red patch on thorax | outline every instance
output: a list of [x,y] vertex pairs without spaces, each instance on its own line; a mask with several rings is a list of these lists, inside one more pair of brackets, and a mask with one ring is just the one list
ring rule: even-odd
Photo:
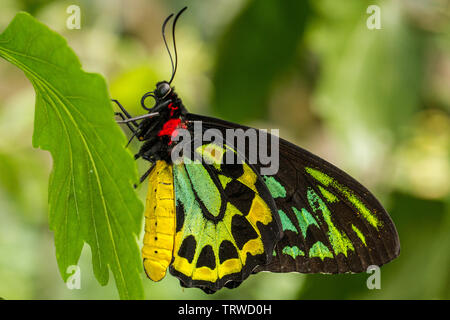
[[171,117],[175,114],[174,113],[178,108],[178,107],[173,105],[173,103],[170,103],[168,106],[168,107],[170,110],[170,115]]
[[[178,129],[181,128],[186,128],[185,124],[181,122],[181,119],[177,118],[173,119],[169,119],[166,123],[165,122],[162,129],[158,132],[158,136],[160,137],[164,136],[168,136],[170,137],[179,135],[178,134]],[[172,144],[172,140],[171,142],[170,140],[169,145]]]

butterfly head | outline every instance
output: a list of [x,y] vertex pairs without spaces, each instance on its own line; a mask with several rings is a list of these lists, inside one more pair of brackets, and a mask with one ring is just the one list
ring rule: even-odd
[[165,81],[163,81],[157,83],[156,88],[154,91],[155,97],[157,101],[162,101],[167,98],[172,91],[172,88],[171,88],[169,83]]

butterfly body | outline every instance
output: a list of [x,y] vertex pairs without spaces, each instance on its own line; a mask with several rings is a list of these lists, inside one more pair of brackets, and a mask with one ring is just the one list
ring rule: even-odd
[[175,231],[175,207],[172,168],[168,163],[163,160],[158,160],[155,165],[154,169],[149,177],[148,194],[147,193],[145,216],[145,231],[142,252],[144,269],[148,277],[154,281],[158,281],[165,277],[166,271],[172,260]]

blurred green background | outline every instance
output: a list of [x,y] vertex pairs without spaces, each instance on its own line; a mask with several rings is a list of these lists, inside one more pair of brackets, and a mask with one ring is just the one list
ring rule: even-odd
[[[155,83],[170,76],[170,63],[161,38],[161,24],[167,15],[188,5],[189,9],[177,25],[177,44],[179,51],[179,69],[174,82],[177,91],[190,111],[262,128],[279,128],[281,136],[315,153],[342,168],[368,187],[380,200],[391,215],[398,229],[402,246],[400,257],[381,268],[381,290],[369,290],[365,283],[370,274],[342,275],[262,274],[253,275],[235,290],[224,289],[214,295],[206,295],[198,289],[181,289],[176,278],[169,275],[157,284],[142,275],[147,299],[409,299],[450,299],[450,177],[449,150],[450,122],[450,3],[444,0],[364,1],[234,0],[196,1],[130,0],[53,1],[47,0],[2,0],[0,6],[0,30],[4,29],[18,11],[25,10],[64,36],[80,58],[85,70],[102,74],[108,82],[111,96],[120,100],[135,116],[144,112],[139,106],[140,96],[154,88]],[[101,287],[92,274],[89,248],[85,246],[81,259],[81,290],[68,290],[57,270],[52,233],[48,229],[47,204],[47,183],[52,164],[49,154],[31,147],[34,111],[34,90],[21,71],[2,60],[0,67],[0,297],[8,299],[117,299],[118,295],[111,276],[109,286]],[[81,7],[81,30],[66,29],[67,8],[71,3]],[[373,4],[379,5],[381,12],[381,29],[369,30],[366,24],[368,18],[367,7]],[[138,191],[144,201],[147,188],[144,184]],[[143,172],[148,164],[139,162],[139,171]],[[139,147],[138,143],[130,145],[134,152]]]

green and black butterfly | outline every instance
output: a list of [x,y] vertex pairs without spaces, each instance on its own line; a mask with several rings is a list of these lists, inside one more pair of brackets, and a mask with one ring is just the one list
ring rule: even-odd
[[[141,177],[141,182],[148,177],[149,185],[145,214],[146,220],[143,252],[144,268],[150,280],[159,281],[164,277],[168,268],[184,287],[197,287],[211,294],[224,287],[234,288],[251,275],[261,271],[315,273],[331,273],[364,272],[370,264],[380,266],[399,256],[400,246],[397,231],[389,215],[373,195],[358,182],[336,167],[307,151],[279,138],[279,171],[273,175],[261,175],[264,163],[249,161],[252,153],[264,147],[267,153],[276,152],[257,135],[256,147],[241,150],[235,147],[237,141],[229,141],[224,138],[220,141],[182,140],[190,151],[181,153],[175,162],[172,154],[181,144],[179,139],[184,131],[195,137],[196,123],[203,131],[214,129],[226,138],[227,130],[239,129],[243,132],[251,128],[217,119],[189,113],[171,85],[177,69],[177,55],[175,41],[175,24],[185,8],[175,16],[172,29],[176,63],[172,61],[172,75],[170,80],[157,83],[155,90],[142,96],[141,105],[148,113],[134,118],[115,100],[121,109],[121,123],[127,124],[134,136],[144,143],[135,157],[151,161],[151,168]],[[170,15],[164,22],[162,30],[165,44],[171,58],[164,32],[166,25],[174,15]],[[155,99],[155,106],[146,108],[145,101],[149,96]],[[274,139],[269,133],[267,139]]]

